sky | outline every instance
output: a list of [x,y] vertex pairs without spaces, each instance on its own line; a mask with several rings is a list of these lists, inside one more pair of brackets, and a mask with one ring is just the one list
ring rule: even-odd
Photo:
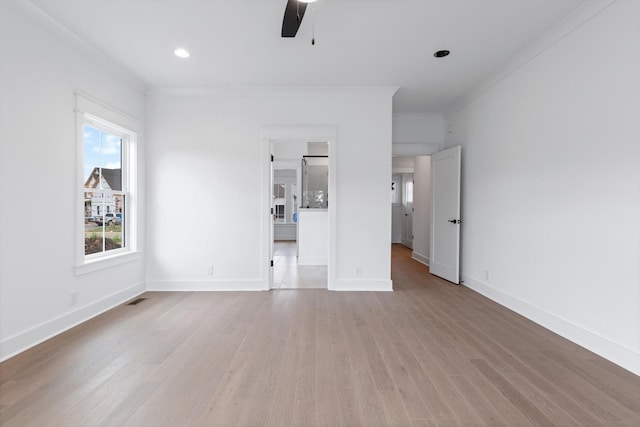
[[101,167],[107,169],[116,169],[121,168],[121,142],[120,137],[95,128],[89,125],[85,124],[84,129],[84,180],[86,181],[94,167]]

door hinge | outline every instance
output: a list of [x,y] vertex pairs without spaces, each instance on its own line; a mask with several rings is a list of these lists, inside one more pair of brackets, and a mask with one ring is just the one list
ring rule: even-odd
[[273,206],[270,210],[272,216],[274,213],[274,211]]
[[274,155],[271,155],[271,162],[275,161],[274,160]]
[[274,262],[272,259],[270,262],[270,266],[273,267],[274,266]]

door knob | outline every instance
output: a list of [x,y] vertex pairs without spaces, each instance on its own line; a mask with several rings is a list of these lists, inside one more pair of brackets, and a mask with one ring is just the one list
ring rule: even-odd
[[451,219],[447,221],[450,222],[454,224],[460,224],[461,222],[461,220],[455,219]]

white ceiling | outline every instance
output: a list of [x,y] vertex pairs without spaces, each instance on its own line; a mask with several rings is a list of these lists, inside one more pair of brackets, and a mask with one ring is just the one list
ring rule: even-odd
[[[486,79],[504,63],[588,0],[319,0],[308,10],[296,39],[282,39],[280,32],[286,0],[31,0],[39,7],[73,32],[140,78],[149,86],[400,86],[394,100],[394,113],[426,113],[443,111]],[[185,60],[174,57],[173,50],[183,46],[191,52],[191,58]],[[453,53],[445,59],[435,59],[432,54],[438,49],[448,49]],[[315,23],[316,46],[311,45],[311,24]]]

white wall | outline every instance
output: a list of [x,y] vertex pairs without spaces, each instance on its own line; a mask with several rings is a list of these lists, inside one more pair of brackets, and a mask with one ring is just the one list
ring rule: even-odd
[[414,162],[413,209],[413,250],[412,257],[428,265],[430,256],[430,240],[431,218],[431,160],[430,156],[416,156]]
[[397,156],[407,156],[426,155],[431,154],[440,150],[444,143],[444,121],[443,114],[393,114],[393,154]]
[[[143,259],[81,276],[74,276],[74,264],[77,247],[81,242],[76,241],[75,222],[81,220],[82,212],[77,212],[76,143],[75,104],[74,91],[81,91],[141,120],[144,114],[144,99],[140,91],[114,77],[122,73],[104,61],[98,61],[84,53],[87,47],[83,43],[72,44],[73,37],[48,22],[46,18],[16,3],[0,2],[0,156],[0,267],[0,359],[3,359],[133,296],[144,290]],[[78,304],[71,305],[71,291],[78,291]]]
[[399,173],[414,173],[414,156],[394,156],[392,160],[392,171],[394,174]]
[[[342,92],[327,90],[294,91],[279,93],[235,95],[232,90],[191,95],[158,91],[150,95],[147,103],[148,151],[148,245],[150,249],[147,274],[149,287],[156,289],[261,289],[264,283],[264,264],[268,258],[263,249],[261,198],[268,184],[263,181],[261,127],[268,125],[337,125],[337,195],[329,194],[329,203],[336,203],[338,233],[337,242],[336,289],[390,289],[390,264],[391,212],[389,201],[389,178],[391,174],[391,90],[346,90]],[[213,276],[206,276],[208,265],[214,265]],[[356,265],[362,266],[362,276],[356,276]],[[220,206],[218,200],[229,201],[225,206]],[[230,182],[228,176],[237,176],[237,180]]]
[[462,276],[465,284],[574,341],[635,372],[640,373],[640,61],[640,2],[619,0],[572,31],[464,107],[445,118],[453,127],[453,133],[447,136],[446,146],[462,145],[462,192]]

